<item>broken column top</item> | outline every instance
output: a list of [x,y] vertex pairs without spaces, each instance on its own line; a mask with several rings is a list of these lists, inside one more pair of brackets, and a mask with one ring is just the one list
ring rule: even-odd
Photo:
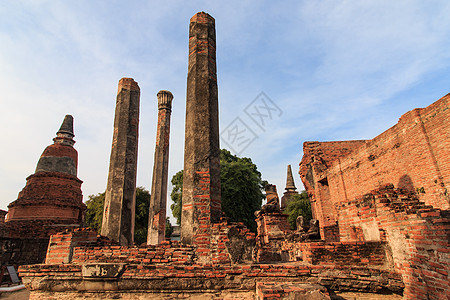
[[193,16],[190,20],[190,22],[205,23],[210,23],[208,22],[215,23],[215,19],[212,16],[205,12],[199,12]]
[[140,89],[137,82],[132,78],[128,78],[124,77],[119,80],[118,89],[118,93],[117,91],[118,95],[123,88],[125,89],[137,91],[140,91]]

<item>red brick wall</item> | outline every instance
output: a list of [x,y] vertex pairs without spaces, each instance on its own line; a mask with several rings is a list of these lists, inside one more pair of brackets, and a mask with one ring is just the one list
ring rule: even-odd
[[97,244],[97,236],[96,232],[91,229],[84,228],[80,228],[72,231],[68,230],[56,234],[51,236],[49,244],[47,251],[46,260],[46,264],[58,264],[71,263],[73,256],[73,249],[78,246],[88,246],[91,244]]
[[190,245],[184,245],[178,242],[175,241],[171,242],[163,242],[163,244],[152,246],[143,247],[105,246],[75,247],[73,253],[73,263],[82,263],[87,262],[91,263],[96,262],[121,263],[130,263],[167,264],[177,265],[192,264],[194,261],[194,247]]
[[142,247],[128,247],[115,245],[104,237],[98,236],[92,229],[82,228],[58,233],[51,236],[48,250],[46,264],[52,264],[73,262],[77,263],[90,262],[157,263],[182,264],[203,263],[214,263],[221,264],[244,263],[252,262],[252,251],[255,245],[255,234],[251,232],[241,223],[229,223],[223,219],[221,223],[213,224],[202,242],[191,245],[185,245],[176,241]]
[[313,214],[320,222],[322,236],[329,241],[338,239],[332,232],[336,233],[336,207],[339,203],[349,201],[358,197],[387,183],[392,183],[397,187],[410,191],[416,191],[422,201],[437,208],[450,209],[450,198],[447,192],[450,184],[450,123],[449,94],[427,107],[411,111],[403,115],[397,124],[373,139],[366,141],[323,142],[305,142],[304,147],[304,155],[300,164],[300,176],[311,198]]
[[50,236],[69,228],[73,229],[76,225],[66,221],[44,219],[38,220],[16,220],[0,223],[0,259],[2,265],[22,265],[40,263],[44,263]]
[[8,212],[0,209],[0,223],[4,223],[5,221],[5,216],[6,216]]
[[334,205],[330,196],[330,190],[327,176],[328,168],[332,166],[334,161],[338,161],[362,146],[367,142],[359,139],[355,141],[323,142],[304,142],[303,149],[304,154],[300,166],[299,174],[310,198],[313,217],[320,221],[321,237],[329,241],[338,241],[338,231],[336,221],[336,213]]
[[450,281],[450,211],[437,209],[422,202],[413,194],[409,195],[398,189],[394,189],[393,185],[387,185],[356,199],[342,204],[338,207],[339,217],[339,225],[341,241],[353,241],[376,240],[387,241],[391,249],[395,271],[402,274],[405,285],[405,299],[444,299],[450,296],[448,285]]
[[82,203],[81,180],[74,176],[57,172],[41,172],[27,177],[27,183],[23,190],[19,192],[18,199],[10,204],[6,221],[21,220],[51,219],[54,220],[67,220],[76,223],[81,223],[83,212],[86,206]]
[[411,111],[402,116],[397,124],[370,141],[356,151],[334,163],[326,172],[330,190],[330,197],[333,204],[354,199],[359,196],[388,183],[392,183],[397,187],[412,191],[418,191],[422,201],[437,208],[450,209],[450,199],[447,194],[450,178],[450,121],[450,109],[449,105],[450,95],[447,95],[428,107]]
[[[105,293],[114,289],[125,293],[129,296],[136,292],[144,291],[158,293],[158,297],[175,291],[174,297],[180,297],[181,292],[184,296],[201,297],[203,293],[225,291],[229,293],[233,291],[255,291],[258,282],[301,283],[320,284],[334,290],[370,291],[375,292],[383,289],[401,293],[403,286],[400,275],[390,271],[377,268],[371,268],[356,266],[344,266],[332,268],[325,266],[318,266],[282,264],[199,265],[175,266],[164,264],[129,264],[124,267],[124,271],[116,278],[108,278],[110,285],[105,286],[105,278],[83,278],[81,264],[56,264],[52,265],[35,265],[23,266],[19,269],[20,277],[25,278],[26,286],[32,292],[48,292],[48,298],[58,296],[55,292],[61,292],[61,284],[64,283],[64,294],[75,291],[79,296],[82,291],[96,292],[92,297],[99,297],[99,291]],[[221,297],[210,297],[215,300]],[[237,296],[232,299],[243,299]],[[227,295],[226,299],[231,298]]]
[[390,259],[386,257],[385,243],[375,242],[331,242],[329,243],[321,241],[317,242],[284,242],[282,245],[282,251],[287,251],[289,254],[289,261],[301,261],[316,265],[341,266],[355,266],[376,267],[383,266],[387,269],[391,268],[390,263]]

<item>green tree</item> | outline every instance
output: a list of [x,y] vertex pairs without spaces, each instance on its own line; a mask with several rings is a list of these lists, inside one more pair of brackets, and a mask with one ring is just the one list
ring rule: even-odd
[[[136,187],[136,204],[135,227],[134,240],[137,245],[141,244],[146,242],[147,238],[150,195],[149,191],[142,187]],[[94,229],[100,234],[102,223],[103,213],[105,197],[105,192],[95,195],[90,195],[88,200],[86,202],[87,208],[85,218],[85,222],[87,226]]]
[[176,222],[179,226],[181,223],[181,219],[182,197],[183,175],[183,170],[180,170],[172,177],[171,182],[173,187],[172,190],[171,195],[170,195],[173,202],[170,207],[172,211],[173,216],[176,218]]
[[[257,166],[250,159],[245,157],[241,158],[231,154],[227,149],[221,149],[220,160],[221,170],[220,174],[221,182],[221,200],[222,210],[231,221],[238,222],[242,222],[252,231],[256,232],[256,225],[254,212],[260,209],[264,198],[263,189],[266,181],[261,180],[261,173],[257,170]],[[171,197],[174,203],[171,205],[172,213],[177,220],[177,224],[180,224],[181,218],[182,196],[183,170],[181,170],[174,175],[171,182],[173,186]]]
[[102,225],[103,212],[105,197],[105,192],[94,195],[89,195],[89,199],[86,201],[87,209],[85,215],[85,222],[87,226],[95,230],[100,233]]
[[288,217],[288,221],[292,229],[296,229],[296,221],[298,216],[302,215],[307,223],[312,219],[312,215],[311,206],[308,195],[306,191],[302,191],[301,193],[292,197],[287,206],[284,212],[289,215]]
[[150,192],[143,187],[136,187],[136,202],[135,221],[135,225],[134,240],[135,244],[139,245],[143,243],[146,243],[147,239],[148,227],[149,209],[150,203]]
[[174,229],[173,228],[172,224],[170,222],[170,218],[168,217],[166,217],[165,235],[166,238],[170,238],[172,234]]

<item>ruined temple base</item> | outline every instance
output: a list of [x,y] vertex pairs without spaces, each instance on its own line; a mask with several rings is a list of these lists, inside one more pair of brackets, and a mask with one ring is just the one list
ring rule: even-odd
[[157,293],[151,292],[120,292],[108,291],[106,292],[40,292],[32,293],[29,299],[32,300],[67,300],[90,299],[103,299],[108,300],[113,299],[134,300],[147,299],[151,300],[156,299],[183,299],[196,300],[221,299],[228,300],[235,299],[233,300],[242,299],[242,300],[249,299],[255,299],[253,296],[254,293],[246,292],[212,292],[204,291],[183,293],[178,291],[169,291]]
[[25,285],[31,293],[30,299],[187,299],[330,299],[329,292],[335,290],[361,292],[394,292],[401,293],[404,287],[400,274],[379,268],[308,265],[301,263],[257,264],[222,265],[195,265],[188,266],[106,263],[92,263],[88,264],[36,265],[22,267],[20,271]]

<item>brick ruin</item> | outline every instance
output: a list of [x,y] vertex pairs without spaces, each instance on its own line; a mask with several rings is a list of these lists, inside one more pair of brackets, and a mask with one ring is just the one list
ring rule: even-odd
[[287,170],[287,177],[285,191],[281,199],[280,207],[282,211],[286,208],[293,197],[294,195],[298,195],[298,193],[296,190],[294,179],[292,174],[291,165],[288,165]]
[[[291,230],[282,210],[275,185],[266,187],[267,203],[255,214],[258,227],[256,236],[241,223],[230,223],[220,210],[220,194],[217,93],[214,18],[203,12],[192,17],[190,26],[188,87],[186,111],[185,184],[183,188],[182,241],[163,242],[153,245],[135,246],[118,238],[109,239],[87,228],[68,230],[52,235],[47,252],[45,264],[22,266],[19,271],[32,299],[174,299],[330,299],[334,291],[350,291],[400,294],[405,299],[442,299],[449,296],[449,200],[447,194],[449,167],[448,147],[450,142],[448,127],[448,95],[426,108],[415,110],[404,115],[397,125],[370,141],[323,142],[306,142],[299,174],[311,198],[314,220],[308,225],[299,221],[297,230]],[[285,197],[296,193],[289,167]],[[121,216],[126,228],[131,228],[132,217],[119,211],[115,214]],[[116,191],[118,195],[131,192],[133,186],[126,191]],[[122,230],[116,224],[115,235]]]
[[162,90],[157,93],[158,101],[158,121],[153,172],[150,205],[149,210],[148,233],[147,244],[152,245],[159,244],[165,240],[166,211],[167,201],[167,193],[168,173],[169,151],[170,119],[173,96],[171,92]]
[[57,135],[53,140],[54,144],[47,147],[41,155],[34,174],[30,175],[27,179],[26,185],[19,194],[17,199],[9,204],[6,219],[4,210],[0,215],[2,222],[0,222],[0,246],[1,266],[10,265],[20,265],[44,262],[50,235],[55,234],[62,230],[80,226],[86,206],[82,203],[81,180],[77,178],[78,153],[73,147],[74,143],[73,122],[72,116],[66,115]]
[[405,285],[404,297],[410,299],[442,299],[443,294],[449,297],[450,250],[450,197],[447,192],[450,185],[450,112],[449,107],[450,93],[426,108],[418,108],[404,114],[396,125],[371,140],[332,142],[304,142],[304,152],[299,173],[310,198],[314,217],[319,220],[321,235],[325,241],[344,243],[383,243],[388,248],[391,268],[401,274]]
[[123,78],[119,80],[116,102],[113,136],[107,185],[105,193],[105,200],[102,224],[101,234],[123,245],[133,245],[134,239],[135,201],[137,168],[139,118],[140,90],[138,83],[131,78]]
[[[185,243],[194,243],[205,249],[209,248],[211,225],[219,222],[221,215],[220,162],[219,131],[218,106],[218,93],[216,67],[216,44],[215,21],[211,16],[205,13],[199,13],[191,18],[189,32],[189,50],[186,107],[185,142],[182,201],[181,241]],[[206,251],[202,254],[205,258],[209,256]]]

